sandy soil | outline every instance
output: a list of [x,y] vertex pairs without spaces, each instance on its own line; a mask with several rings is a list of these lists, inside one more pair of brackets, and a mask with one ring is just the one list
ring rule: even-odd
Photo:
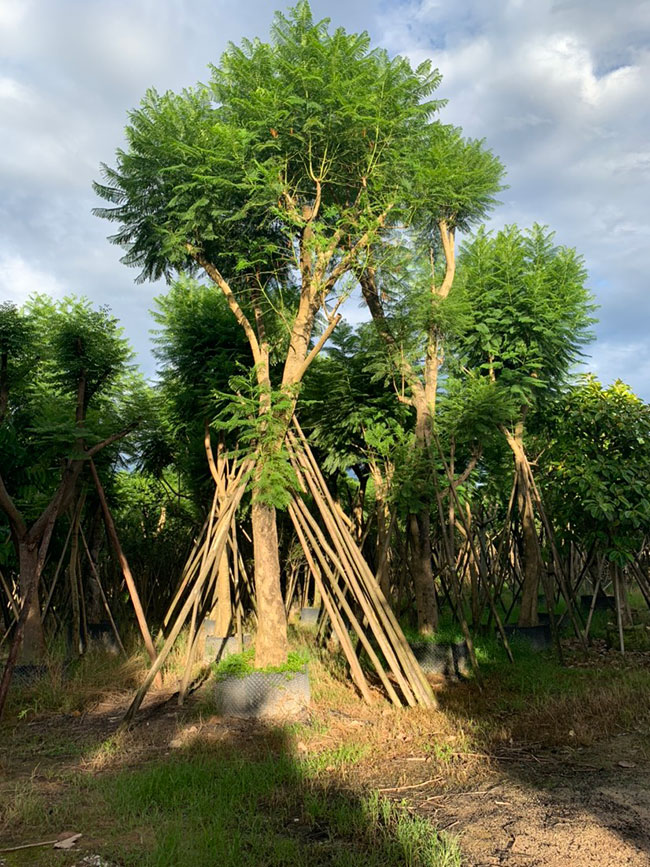
[[462,791],[439,794],[426,785],[418,788],[398,787],[387,795],[405,798],[415,812],[429,816],[438,828],[458,835],[468,867],[511,865],[515,867],[648,867],[650,863],[650,764],[639,757],[634,736],[626,735],[574,756],[526,752],[515,748],[511,754],[493,758],[494,771],[481,778],[479,784]]

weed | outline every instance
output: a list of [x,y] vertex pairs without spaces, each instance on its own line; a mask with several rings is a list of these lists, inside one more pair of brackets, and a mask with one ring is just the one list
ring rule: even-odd
[[305,766],[311,773],[319,773],[323,771],[331,771],[338,770],[346,766],[355,764],[362,760],[368,753],[370,749],[369,745],[356,743],[351,741],[342,744],[336,747],[327,749],[315,755],[310,756],[304,760]]
[[281,666],[270,666],[260,669],[255,669],[254,664],[255,649],[251,649],[239,654],[234,654],[213,665],[213,671],[217,679],[221,680],[228,677],[243,677],[255,671],[267,673],[278,672],[296,673],[302,670],[309,661],[309,655],[302,651],[293,651],[289,653],[287,663]]

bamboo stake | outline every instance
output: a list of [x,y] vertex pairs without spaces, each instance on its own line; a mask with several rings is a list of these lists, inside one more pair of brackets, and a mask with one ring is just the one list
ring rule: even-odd
[[[115,526],[105,495],[104,491],[92,457],[89,462],[91,471],[103,511],[107,531],[112,543],[119,561],[136,617],[145,645],[148,654],[153,663],[156,658],[156,652],[137,590],[130,568],[121,547]],[[162,687],[162,676],[156,678],[156,687]]]
[[[195,598],[200,594],[207,575],[208,570],[204,568],[200,573],[173,626],[168,637],[128,709],[123,720],[124,724],[130,722],[139,708],[147,692],[170,652],[182,627],[194,603]],[[216,557],[220,556],[226,543],[229,530],[235,513],[243,496],[246,486],[240,475],[229,491],[226,502],[218,519],[214,535],[214,549]]]
[[620,651],[623,656],[625,653],[625,647],[623,627],[621,581],[620,567],[616,563],[613,570],[613,576],[615,595],[618,633],[619,635]]
[[[379,659],[347,600],[342,589],[336,580],[336,577],[326,562],[324,552],[311,531],[304,514],[308,511],[304,503],[297,496],[291,507],[291,515],[313,575],[316,581],[321,587],[324,583],[320,572],[314,569],[312,565],[313,561],[302,532],[309,538],[312,548],[316,553],[326,573],[343,609],[359,639],[375,668],[392,702],[399,707],[403,705],[387,677]],[[365,678],[361,669],[357,655],[354,651],[344,626],[339,622],[340,614],[336,611],[336,620],[327,610],[341,644],[345,651],[353,676],[358,670],[365,685]],[[357,684],[365,699],[370,703],[370,698],[366,698],[363,688]],[[298,529],[300,524],[303,532]],[[302,517],[299,512],[303,513]]]
[[[311,471],[307,476],[313,495],[315,482],[322,492],[319,508],[325,522],[331,516],[336,531],[332,537],[334,542],[338,539],[352,567],[350,574],[344,573],[348,579],[356,573],[365,592],[372,601],[382,624],[383,630],[391,645],[391,653],[395,654],[404,670],[404,674],[415,693],[416,700],[420,701],[424,706],[436,706],[432,690],[403,634],[395,616],[353,538],[337,518],[336,512],[331,507],[332,499],[322,474],[300,429],[297,421],[294,422],[302,438],[301,456]],[[324,505],[323,500],[330,504],[330,510]],[[398,670],[392,672],[397,676]]]
[[[524,454],[526,468],[531,488],[536,499],[541,519],[546,531],[548,539],[550,544],[561,592],[565,598],[568,612],[576,634],[581,643],[583,650],[587,653],[587,645],[581,628],[576,618],[573,603],[566,585],[564,573],[555,542],[552,529],[544,508],[542,499],[534,478],[530,464],[526,456]],[[549,618],[553,620],[553,612]]]
[[[374,610],[369,611],[375,622],[378,615],[381,626],[375,636],[378,641],[381,635],[386,637],[388,652],[386,658],[403,691],[402,683],[406,680],[409,686],[405,696],[410,705],[415,699],[425,706],[435,706],[435,696],[400,628],[394,613],[388,604],[365,560],[343,522],[339,520],[329,490],[297,421],[294,417],[294,425],[300,437],[300,447],[298,451],[296,438],[292,432],[288,431],[288,442],[293,448],[295,457],[305,473],[305,478],[339,554],[347,564],[348,569],[341,569],[342,574],[349,583],[359,602],[371,599]],[[368,610],[363,613],[368,617]]]
[[72,533],[73,524],[71,521],[70,523],[62,551],[59,559],[45,605],[43,608],[42,619],[43,623],[47,615],[61,569]]
[[118,631],[109,605],[97,570],[91,555],[87,541],[82,527],[80,525],[81,536],[87,557],[94,577],[97,583],[105,610],[109,619],[116,641],[122,653],[126,656],[126,651],[122,642]]
[[[320,543],[340,573],[350,585],[355,598],[359,602],[391,670],[395,676],[408,704],[414,706],[417,702],[406,676],[402,671],[393,647],[381,626],[377,611],[372,604],[372,596],[363,591],[358,582],[354,567],[336,531],[336,526],[327,513],[320,495],[309,474],[305,472],[304,477],[308,484],[337,552],[329,546],[317,524],[306,509],[305,514]],[[294,466],[295,471],[300,473],[300,467]]]
[[[463,510],[455,487],[453,483],[453,477],[445,459],[437,434],[433,433],[440,457],[443,463],[449,483],[452,496],[456,503],[461,522],[465,530],[467,542],[479,572],[481,571],[481,563],[476,553],[470,533],[470,528],[466,522],[466,517]],[[491,611],[496,623],[510,662],[514,664],[514,660],[504,627],[499,616],[486,580],[485,584],[486,592]],[[470,656],[472,660],[472,665],[478,667],[472,641]],[[464,629],[469,635],[469,630],[462,609],[462,600],[458,600],[461,606],[461,613],[464,623]],[[439,513],[442,521],[442,505],[439,501]],[[438,486],[436,480],[436,492],[439,496]]]
[[6,582],[3,574],[0,569],[0,583],[2,583],[3,588],[8,600],[8,602],[13,612],[15,619],[17,620],[19,616],[19,609],[17,604]]
[[597,596],[600,588],[601,582],[601,574],[599,574],[596,583],[591,602],[587,620],[585,628],[585,636],[588,641],[589,633],[593,615],[595,608]]
[[[290,503],[289,512],[313,576],[321,592],[322,600],[349,664],[353,680],[367,704],[372,703],[372,697],[367,682],[353,648],[350,639],[339,612],[333,604],[323,582],[321,573],[313,559],[309,546],[303,532],[306,528],[301,521],[294,505]],[[398,705],[399,701],[395,695]]]
[[173,599],[163,620],[163,627],[166,628],[186,587],[198,568],[204,553],[205,547],[209,540],[206,530],[211,526],[214,517],[217,504],[217,492],[215,488],[211,509],[208,516],[204,522],[203,526],[183,569],[182,579]]

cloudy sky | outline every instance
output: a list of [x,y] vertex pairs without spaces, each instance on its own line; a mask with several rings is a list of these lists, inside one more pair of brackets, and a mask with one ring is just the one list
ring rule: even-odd
[[[313,12],[351,30],[367,29],[375,42],[416,62],[429,57],[445,76],[438,95],[450,99],[442,119],[462,126],[467,135],[484,138],[507,166],[509,187],[491,225],[544,223],[556,230],[558,241],[577,248],[586,258],[590,286],[600,306],[600,322],[588,365],[606,382],[621,376],[646,400],[650,400],[650,5],[646,0],[492,0],[458,0],[454,4],[432,0],[312,0]],[[105,240],[111,226],[90,214],[97,202],[90,187],[101,161],[111,162],[121,141],[128,109],[137,105],[147,87],[176,90],[206,78],[206,65],[217,60],[227,41],[267,34],[277,0],[24,0],[0,0],[0,300],[23,301],[31,292],[76,293],[110,305],[123,323],[147,374],[154,370],[149,347],[150,307],[161,286],[134,285],[135,272],[120,264],[120,251]]]

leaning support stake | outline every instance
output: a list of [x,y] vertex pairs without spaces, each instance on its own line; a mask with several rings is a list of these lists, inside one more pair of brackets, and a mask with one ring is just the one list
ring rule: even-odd
[[[294,417],[293,426],[296,433],[288,431],[287,442],[294,469],[305,490],[310,491],[322,520],[327,538],[304,505],[298,496],[295,501],[304,520],[303,529],[310,528],[318,542],[316,552],[321,549],[352,595],[353,599],[360,605],[369,628],[408,704],[435,708],[436,702],[431,687],[405,638],[394,615],[351,533],[351,529],[334,502],[298,422]],[[336,593],[337,578],[331,582]],[[360,641],[363,630],[359,624],[358,631]],[[381,678],[381,666],[377,670]]]
[[[148,654],[153,663],[156,659],[156,653],[152,639],[134,580],[127,561],[121,547],[113,519],[108,506],[103,487],[96,470],[92,457],[89,462],[91,471],[103,512],[107,531],[119,561],[144,642]],[[156,687],[162,687],[162,678],[159,674],[156,678]]]
[[203,566],[160,652],[155,659],[143,683],[138,690],[124,717],[123,724],[128,724],[136,714],[146,694],[169,654],[196,600],[199,596],[210,573],[213,560],[220,557],[226,544],[231,524],[246,487],[245,471],[248,465],[242,465],[242,469],[234,481],[222,508],[214,529],[211,556]]

